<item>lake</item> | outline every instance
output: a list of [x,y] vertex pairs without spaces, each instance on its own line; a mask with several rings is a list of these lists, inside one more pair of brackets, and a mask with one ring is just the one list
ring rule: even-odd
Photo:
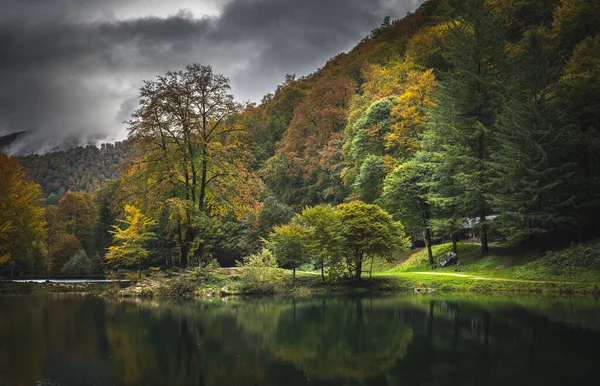
[[378,297],[336,296],[301,298],[230,299],[209,301],[139,300],[105,300],[94,297],[56,295],[52,296],[0,296],[0,385],[373,385],[600,385],[600,305],[597,300],[534,297],[420,296],[392,296]]

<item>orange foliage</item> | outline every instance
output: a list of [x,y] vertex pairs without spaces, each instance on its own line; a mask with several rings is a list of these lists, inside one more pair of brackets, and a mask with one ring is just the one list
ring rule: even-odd
[[[312,179],[319,170],[326,170],[330,167],[322,164],[322,153],[329,145],[334,133],[341,133],[346,125],[346,116],[350,101],[357,88],[353,81],[345,77],[328,77],[320,79],[308,93],[306,98],[296,109],[289,128],[284,139],[284,150],[288,153],[291,167],[290,176],[299,170],[303,173],[305,180]],[[336,158],[329,155],[329,159]]]

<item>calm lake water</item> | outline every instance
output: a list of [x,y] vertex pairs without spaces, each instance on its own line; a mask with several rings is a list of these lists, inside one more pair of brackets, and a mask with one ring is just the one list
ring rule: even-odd
[[74,296],[0,296],[0,385],[372,385],[600,385],[600,303],[594,299],[580,300],[541,298],[501,298],[421,296],[367,297],[335,297],[299,299],[231,299],[227,301],[116,301]]

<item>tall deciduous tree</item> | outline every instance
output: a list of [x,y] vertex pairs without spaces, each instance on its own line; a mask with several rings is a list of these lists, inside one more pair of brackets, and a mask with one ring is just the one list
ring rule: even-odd
[[114,243],[108,248],[108,252],[105,257],[109,265],[118,267],[124,266],[128,267],[137,265],[140,278],[142,264],[147,258],[149,253],[145,246],[147,241],[156,237],[149,229],[155,224],[151,219],[143,214],[139,209],[132,205],[125,205],[124,210],[124,220],[121,220],[123,226],[114,226]]
[[[68,192],[59,202],[56,211],[53,223],[58,229],[59,234],[71,234],[77,239],[88,254],[92,254],[93,250],[93,242],[94,230],[97,219],[97,210],[93,202],[92,196],[89,193],[81,192],[76,193]],[[67,260],[72,256],[64,256]]]
[[355,96],[349,115],[349,122],[345,131],[344,157],[347,165],[342,174],[346,183],[351,186],[355,197],[369,203],[374,202],[381,194],[384,179],[397,165],[410,157],[420,149],[420,142],[426,127],[427,117],[426,112],[433,104],[432,96],[437,83],[432,70],[425,70],[407,59],[393,61],[384,66],[374,65],[363,72],[367,81],[361,87],[362,95]]
[[347,194],[339,175],[344,163],[341,149],[343,129],[346,125],[346,112],[356,88],[354,82],[345,76],[332,76],[324,75],[319,78],[303,100],[294,111],[294,115],[289,127],[275,156],[268,161],[265,172],[266,178],[276,193],[286,201],[299,207],[324,201],[331,202],[341,202]]
[[211,67],[194,64],[186,67],[185,71],[169,72],[153,81],[146,81],[140,92],[140,106],[130,123],[130,137],[136,148],[136,158],[129,170],[140,200],[141,207],[156,212],[165,209],[163,203],[168,199],[174,205],[172,213],[174,236],[179,248],[181,266],[187,266],[190,252],[196,257],[201,257],[205,251],[203,242],[193,243],[203,231],[195,219],[222,215],[233,211],[240,217],[260,209],[260,205],[256,199],[262,188],[261,180],[248,169],[248,155],[245,142],[242,135],[243,129],[234,119],[240,108],[230,93],[229,79],[220,74],[214,73]]
[[43,247],[44,231],[45,226],[44,211],[41,205],[41,189],[38,185],[28,180],[17,158],[0,153],[0,265],[9,264],[11,277],[18,271],[30,271],[33,265],[33,254],[35,250]]

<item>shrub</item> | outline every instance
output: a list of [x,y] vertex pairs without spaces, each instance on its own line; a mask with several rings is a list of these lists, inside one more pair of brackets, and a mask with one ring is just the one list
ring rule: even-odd
[[247,256],[244,258],[242,263],[238,263],[238,271],[241,290],[248,293],[263,294],[281,292],[284,288],[284,273],[278,266],[275,258],[269,250],[263,249],[261,252]]
[[195,282],[187,277],[182,275],[174,279],[170,284],[170,286],[161,288],[162,294],[166,296],[177,297],[194,297],[196,292],[197,286]]
[[84,250],[80,250],[80,251],[70,258],[61,269],[61,273],[68,276],[90,276],[93,270],[93,262],[88,257]]
[[208,268],[195,267],[197,268],[188,269],[186,276],[192,280],[198,283],[203,287],[219,288],[225,285],[227,281],[227,277],[223,274],[214,269]]
[[591,243],[589,244],[580,244],[582,245],[573,244],[568,248],[556,251],[548,252],[546,256],[547,262],[554,266],[562,268],[575,267],[587,268],[591,269],[600,270],[600,259],[597,257],[600,256],[600,243]]

